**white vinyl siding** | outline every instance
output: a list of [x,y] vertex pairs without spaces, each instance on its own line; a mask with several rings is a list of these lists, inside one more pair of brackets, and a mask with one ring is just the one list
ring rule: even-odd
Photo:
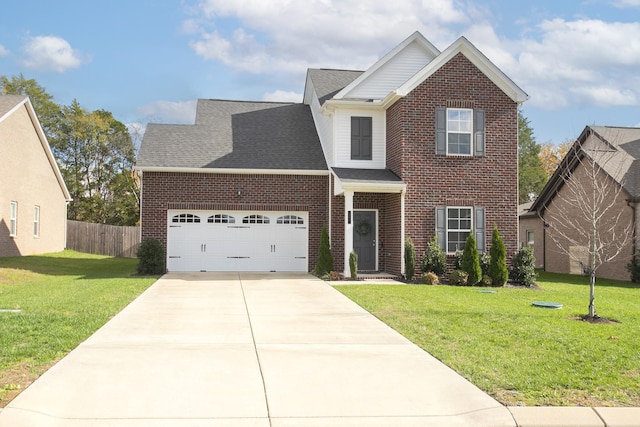
[[310,107],[316,129],[322,146],[326,161],[329,167],[334,166],[333,147],[334,149],[333,136],[333,123],[332,116],[320,113],[321,106],[314,90]]
[[392,91],[399,87],[426,65],[433,60],[433,55],[422,47],[417,42],[413,42],[395,56],[392,61],[388,61],[360,84],[351,90],[344,98],[376,99],[383,99]]
[[[335,166],[349,168],[384,169],[386,166],[386,118],[385,111],[358,109],[336,109],[334,116],[335,130],[336,134],[335,141],[336,157]],[[367,116],[372,118],[372,160],[351,160],[351,117]]]

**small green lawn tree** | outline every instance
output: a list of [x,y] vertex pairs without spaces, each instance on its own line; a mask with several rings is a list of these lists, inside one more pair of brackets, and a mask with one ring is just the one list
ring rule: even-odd
[[491,279],[493,286],[504,286],[508,280],[508,272],[506,260],[506,248],[503,240],[496,225],[494,225],[494,229],[492,235],[492,245],[490,251],[490,260],[488,274]]
[[411,238],[407,238],[405,241],[405,248],[404,252],[405,262],[405,273],[407,281],[411,281],[415,273],[415,265],[416,259],[415,248],[413,242]]
[[317,263],[315,268],[313,272],[317,277],[322,277],[334,270],[334,261],[333,256],[331,252],[330,246],[329,235],[325,224],[322,230],[321,234],[319,251]]
[[468,274],[467,285],[473,286],[482,280],[482,272],[479,261],[479,257],[473,230],[472,229],[466,240],[461,262],[461,269]]

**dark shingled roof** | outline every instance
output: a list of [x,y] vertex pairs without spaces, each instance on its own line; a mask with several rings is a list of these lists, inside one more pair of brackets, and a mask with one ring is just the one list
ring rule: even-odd
[[402,179],[390,170],[382,169],[361,169],[339,168],[334,168],[331,169],[342,182],[382,183],[403,183]]
[[214,168],[257,169],[328,170],[309,107],[303,104],[209,100],[198,100],[195,125],[180,125],[150,124],[145,133],[137,160],[137,167]]
[[308,73],[312,81],[318,98],[321,105],[327,100],[330,99],[341,90],[352,82],[361,75],[364,71],[339,70],[325,69],[309,69]]

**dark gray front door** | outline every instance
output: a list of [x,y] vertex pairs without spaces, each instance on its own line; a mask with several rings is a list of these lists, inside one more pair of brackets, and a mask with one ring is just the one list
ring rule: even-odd
[[354,246],[354,250],[358,256],[358,271],[371,271],[376,269],[376,236],[377,232],[376,219],[376,211],[354,211],[353,236]]

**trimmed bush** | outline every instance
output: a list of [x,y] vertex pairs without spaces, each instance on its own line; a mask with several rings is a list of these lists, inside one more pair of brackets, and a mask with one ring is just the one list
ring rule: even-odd
[[632,258],[630,262],[627,264],[626,268],[630,274],[630,280],[634,283],[640,283],[640,252],[637,252]]
[[352,251],[349,256],[349,263],[351,278],[353,280],[357,280],[358,258],[356,251]]
[[313,269],[313,274],[319,277],[322,277],[326,275],[334,269],[334,261],[332,253],[330,248],[329,237],[326,226],[323,226],[321,234],[320,244],[317,264],[314,270]]
[[164,248],[161,242],[157,239],[150,238],[142,241],[137,250],[136,255],[138,259],[138,264],[136,268],[137,275],[160,275],[166,273],[165,263]]
[[492,236],[492,245],[490,251],[490,262],[488,271],[488,275],[491,279],[493,286],[504,286],[508,280],[508,272],[506,258],[506,247],[497,227],[495,225]]
[[423,282],[428,285],[438,285],[439,283],[439,278],[437,274],[431,271],[429,271],[423,274]]
[[407,281],[411,281],[413,279],[415,272],[415,263],[416,261],[415,248],[411,238],[407,238],[405,241],[404,255],[405,259],[405,272]]
[[421,261],[421,269],[423,273],[432,272],[439,276],[443,275],[446,271],[447,262],[445,253],[438,242],[437,236],[434,236],[424,252]]
[[449,276],[448,281],[449,285],[458,286],[466,286],[468,283],[468,275],[465,271],[461,270],[453,270]]
[[536,284],[535,259],[533,252],[533,248],[529,246],[523,246],[516,254],[512,261],[512,268],[510,276],[513,281],[522,285],[530,287]]
[[462,255],[461,264],[461,269],[468,274],[467,283],[471,286],[473,286],[482,280],[482,271],[480,266],[477,248],[473,230],[472,229],[465,243],[465,247]]

